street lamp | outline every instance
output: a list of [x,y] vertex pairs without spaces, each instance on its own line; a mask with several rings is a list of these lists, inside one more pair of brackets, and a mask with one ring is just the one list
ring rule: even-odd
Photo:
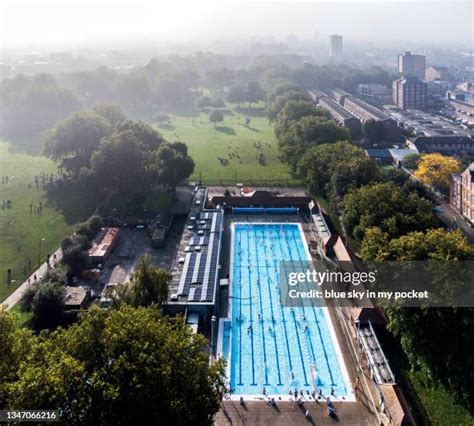
[[211,320],[211,356],[213,356],[214,340],[214,329],[216,320],[216,316],[214,315],[212,315]]
[[38,260],[38,266],[40,266],[41,253],[42,247],[42,242],[45,241],[45,238],[41,238],[39,242]]

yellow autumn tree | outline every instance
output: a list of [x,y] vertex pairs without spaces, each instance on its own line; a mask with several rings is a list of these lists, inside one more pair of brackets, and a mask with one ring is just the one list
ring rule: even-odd
[[451,174],[460,172],[461,168],[460,163],[457,159],[437,153],[423,154],[418,162],[418,166],[415,172],[415,176],[421,180],[422,182],[439,190],[445,191],[450,187]]

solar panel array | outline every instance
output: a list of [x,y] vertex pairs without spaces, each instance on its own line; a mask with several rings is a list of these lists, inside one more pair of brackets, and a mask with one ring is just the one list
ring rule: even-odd
[[178,296],[187,296],[188,302],[212,302],[214,297],[217,280],[219,250],[221,237],[223,214],[221,210],[209,211],[204,211],[200,212],[190,224],[194,223],[191,236],[188,245],[190,251],[186,253],[177,293]]

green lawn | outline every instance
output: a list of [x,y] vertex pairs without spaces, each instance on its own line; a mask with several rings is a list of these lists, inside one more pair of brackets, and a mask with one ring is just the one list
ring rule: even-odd
[[[278,147],[272,124],[263,115],[263,103],[249,108],[242,106],[238,108],[234,105],[229,105],[224,117],[224,121],[218,124],[216,128],[209,122],[208,113],[199,111],[193,114],[188,111],[184,114],[171,114],[171,123],[156,127],[169,142],[179,141],[184,142],[188,145],[190,154],[196,164],[195,172],[189,180],[196,181],[201,177],[203,182],[237,182],[250,183],[254,182],[283,183],[294,182],[289,175],[288,169],[278,158]],[[247,127],[245,122],[247,116],[252,120]],[[259,158],[263,159],[264,164],[260,164]]]
[[[29,263],[33,269],[37,266],[41,240],[41,259],[56,248],[62,238],[70,233],[71,225],[67,223],[62,214],[50,206],[46,200],[44,190],[35,188],[34,176],[44,173],[56,173],[56,168],[53,162],[42,156],[33,156],[28,154],[12,152],[6,143],[0,142],[0,301],[4,300],[23,280],[29,272]],[[30,204],[37,207],[41,201],[43,205],[42,215],[30,214]],[[2,209],[2,200],[12,200],[12,209]],[[7,271],[10,267],[12,271],[12,282],[7,284]],[[1,176],[9,176],[9,184],[1,183]],[[32,188],[27,188],[30,183]]]

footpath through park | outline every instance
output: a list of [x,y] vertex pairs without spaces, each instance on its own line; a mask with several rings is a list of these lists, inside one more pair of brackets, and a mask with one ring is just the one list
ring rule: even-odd
[[42,277],[44,277],[48,270],[52,268],[54,263],[59,263],[62,257],[62,251],[59,247],[50,257],[49,264],[46,261],[37,268],[22,284],[5,299],[2,303],[7,311],[13,308],[21,299],[23,295],[29,287],[35,283],[40,281]]

